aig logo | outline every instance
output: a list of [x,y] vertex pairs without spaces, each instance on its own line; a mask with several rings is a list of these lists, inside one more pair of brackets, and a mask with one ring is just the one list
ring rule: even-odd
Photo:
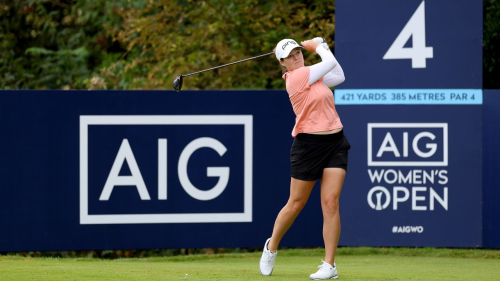
[[448,123],[368,123],[368,134],[367,138],[368,152],[368,166],[448,166]]
[[252,116],[244,115],[211,115],[207,116],[195,115],[175,115],[171,116],[80,116],[80,224],[182,223],[221,222],[252,222]]

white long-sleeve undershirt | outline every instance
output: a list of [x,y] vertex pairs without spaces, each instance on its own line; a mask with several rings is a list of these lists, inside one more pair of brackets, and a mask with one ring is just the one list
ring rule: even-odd
[[322,60],[320,63],[315,64],[310,67],[309,85],[311,85],[324,76],[323,82],[329,87],[333,87],[338,85],[345,81],[344,73],[340,65],[335,58],[331,51],[324,49],[320,44],[316,49],[316,51],[320,56]]

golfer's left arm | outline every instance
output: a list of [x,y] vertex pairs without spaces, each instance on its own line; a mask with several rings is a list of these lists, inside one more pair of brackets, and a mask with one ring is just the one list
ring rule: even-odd
[[[338,85],[344,82],[345,78],[344,73],[340,65],[336,59],[334,58],[336,62],[337,62],[335,67],[323,77],[323,82],[329,87],[333,87]],[[328,51],[328,52],[332,53],[329,51]]]
[[[327,50],[323,48],[317,48],[316,52],[319,54],[323,62],[325,61],[329,61],[332,67],[326,73],[325,69],[321,69],[324,71],[318,71],[319,75],[323,74],[323,83],[329,87],[333,87],[338,85],[345,81],[344,73],[340,65],[330,50]],[[315,70],[311,69],[311,73]]]
[[323,81],[328,87],[332,87],[340,84],[345,81],[344,73],[338,62],[335,58],[331,51],[322,46],[317,42],[313,40],[309,40],[301,42],[305,49],[309,51],[314,51],[320,55],[322,61],[309,67],[310,68],[309,81],[309,85],[311,85],[321,78],[323,77]]

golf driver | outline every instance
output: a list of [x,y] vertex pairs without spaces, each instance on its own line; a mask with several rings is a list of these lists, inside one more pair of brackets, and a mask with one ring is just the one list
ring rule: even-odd
[[238,61],[230,63],[200,71],[184,75],[181,74],[176,77],[173,82],[173,87],[178,93],[182,89],[183,79],[183,77],[185,77],[204,72],[216,69],[235,64],[255,59],[266,56],[273,55],[274,53],[275,52],[271,52],[269,53],[268,53]]

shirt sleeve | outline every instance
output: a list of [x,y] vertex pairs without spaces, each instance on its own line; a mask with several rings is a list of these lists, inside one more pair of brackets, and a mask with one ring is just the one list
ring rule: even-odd
[[337,61],[335,59],[333,55],[330,51],[325,49],[321,46],[319,45],[316,49],[316,51],[320,56],[322,60],[320,63],[315,64],[311,66],[310,67],[309,85],[311,85],[317,81],[328,73],[337,65]]
[[310,67],[311,71],[309,79],[309,85],[311,85],[322,77],[323,77],[323,82],[329,87],[333,87],[338,85],[345,81],[344,73],[340,65],[333,55],[330,51],[318,46],[316,50],[322,59],[323,61]]
[[336,63],[338,64],[329,72],[324,76],[323,82],[329,87],[333,87],[338,85],[344,82],[345,78],[344,73],[340,65],[341,64]]

